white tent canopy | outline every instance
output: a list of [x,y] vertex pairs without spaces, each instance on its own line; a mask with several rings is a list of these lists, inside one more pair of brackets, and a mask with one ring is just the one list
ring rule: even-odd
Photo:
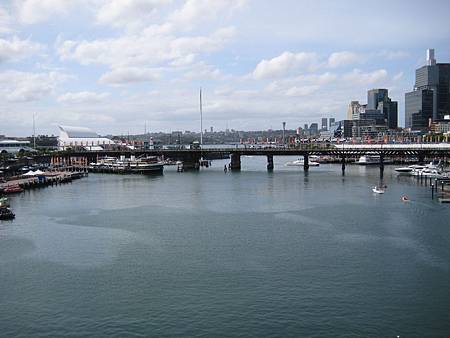
[[26,173],[22,175],[24,176],[34,176],[35,175],[35,171],[34,173],[32,170],[31,170]]
[[39,170],[33,171],[31,170],[26,173],[22,175],[25,176],[30,176],[43,175],[44,173],[43,171]]

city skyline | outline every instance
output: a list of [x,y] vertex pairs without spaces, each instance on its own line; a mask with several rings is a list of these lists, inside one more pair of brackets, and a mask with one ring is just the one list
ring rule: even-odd
[[[394,3],[382,1],[362,5],[354,0],[339,4],[322,1],[283,1],[278,7],[271,3],[246,0],[218,1],[190,0],[185,1],[147,0],[113,1],[93,0],[11,0],[0,4],[0,118],[0,134],[24,136],[32,134],[32,117],[36,112],[36,127],[39,134],[57,134],[57,124],[91,127],[102,134],[142,133],[144,127],[150,131],[199,130],[198,96],[200,86],[203,91],[204,127],[214,126],[215,130],[233,129],[250,130],[279,129],[283,120],[291,130],[306,123],[320,122],[321,117],[345,119],[349,101],[366,101],[367,90],[385,87],[393,100],[398,101],[399,125],[404,126],[404,95],[412,90],[416,68],[426,64],[426,48],[435,48],[437,62],[450,62],[448,13],[450,6],[446,1],[431,1],[441,9],[428,18],[423,16],[421,3],[401,1]],[[378,8],[386,8],[382,26],[377,19]]]

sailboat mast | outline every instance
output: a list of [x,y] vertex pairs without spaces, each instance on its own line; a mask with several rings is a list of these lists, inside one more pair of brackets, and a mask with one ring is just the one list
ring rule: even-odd
[[200,103],[200,123],[201,127],[200,140],[200,144],[202,147],[203,143],[203,124],[202,107],[202,90],[200,87],[200,97],[199,95]]
[[36,144],[35,129],[35,113],[33,113],[33,148],[36,149]]

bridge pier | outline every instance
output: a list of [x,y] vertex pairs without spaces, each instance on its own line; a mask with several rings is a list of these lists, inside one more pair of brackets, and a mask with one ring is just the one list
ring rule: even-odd
[[380,154],[380,178],[383,178],[384,170],[384,155],[382,154]]
[[420,163],[424,163],[425,158],[425,154],[423,152],[419,152],[417,157],[418,157],[419,164]]
[[231,170],[241,170],[241,155],[238,153],[232,153],[231,156]]
[[304,171],[308,171],[309,169],[309,156],[310,155],[306,154],[304,156]]
[[267,155],[267,169],[268,171],[272,171],[274,168],[273,159],[273,155]]
[[342,167],[342,173],[343,177],[345,175],[346,163],[345,155],[343,155],[341,159]]

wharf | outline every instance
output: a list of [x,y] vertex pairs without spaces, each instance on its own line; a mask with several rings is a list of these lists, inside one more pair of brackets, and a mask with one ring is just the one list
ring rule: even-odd
[[47,171],[41,175],[33,177],[26,177],[28,178],[19,177],[12,179],[0,184],[0,193],[6,188],[18,186],[25,190],[30,189],[57,185],[59,184],[72,182],[72,180],[81,178],[87,176],[87,172],[81,171],[74,171],[70,172],[62,171]]

